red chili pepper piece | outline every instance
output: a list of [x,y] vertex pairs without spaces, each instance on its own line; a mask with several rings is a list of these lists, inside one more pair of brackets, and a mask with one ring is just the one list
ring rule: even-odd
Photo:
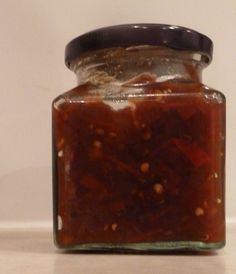
[[207,163],[210,159],[209,155],[201,148],[196,144],[193,144],[180,139],[173,139],[172,141],[181,152],[187,159],[191,161],[191,162],[195,167],[199,167]]

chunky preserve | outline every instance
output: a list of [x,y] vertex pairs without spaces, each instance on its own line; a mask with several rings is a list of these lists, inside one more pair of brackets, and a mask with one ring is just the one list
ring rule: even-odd
[[[106,42],[94,41],[94,48],[84,52],[87,37],[72,41],[67,48],[67,65],[76,72],[79,80],[78,86],[56,98],[52,104],[54,183],[54,234],[57,245],[62,248],[84,250],[128,250],[193,249],[216,249],[224,246],[225,238],[224,164],[225,158],[225,99],[223,94],[206,86],[201,83],[201,69],[210,61],[211,53],[205,44],[199,50],[190,48],[182,50],[172,49],[171,38],[168,45],[163,46],[158,38],[155,45],[152,37],[161,33],[163,38],[169,27],[168,37],[176,32],[187,32],[186,28],[149,24],[145,28],[141,25],[130,25],[118,26],[96,30],[102,33],[110,32]],[[128,30],[133,40],[124,46],[121,38]],[[191,30],[193,34],[188,39],[210,39]],[[150,39],[151,45],[146,45],[148,41],[142,41],[143,37]],[[184,46],[187,41],[180,41],[179,47]],[[114,40],[113,32],[119,37]],[[79,43],[85,43],[81,49]]]

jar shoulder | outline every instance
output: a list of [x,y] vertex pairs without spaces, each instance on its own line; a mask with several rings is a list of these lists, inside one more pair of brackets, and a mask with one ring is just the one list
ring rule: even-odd
[[88,89],[87,85],[79,85],[67,91],[63,92],[59,95],[53,99],[52,104],[54,104],[61,100],[68,100],[76,96],[86,96],[88,93]]
[[210,101],[215,102],[221,103],[225,103],[226,102],[226,98],[223,92],[220,91],[210,87],[206,85],[203,85],[203,91],[204,97]]
[[88,83],[81,85],[75,87],[70,90],[63,93],[54,99],[52,104],[54,108],[60,105],[68,103],[84,102],[121,99],[124,100],[132,98],[143,99],[155,99],[155,97],[162,98],[162,102],[166,102],[175,100],[182,101],[188,100],[192,98],[196,98],[201,99],[208,104],[214,103],[221,104],[225,104],[226,99],[224,94],[222,92],[201,83],[188,83],[184,82],[168,81],[169,82],[153,83],[142,85],[131,85],[127,86],[107,85],[99,85],[95,86]]

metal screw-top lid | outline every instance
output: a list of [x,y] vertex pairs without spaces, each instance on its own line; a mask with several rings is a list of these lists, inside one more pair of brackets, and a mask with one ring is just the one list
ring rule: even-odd
[[102,49],[116,47],[125,47],[143,45],[162,46],[178,50],[184,50],[192,52],[197,52],[202,54],[206,63],[210,63],[212,59],[213,43],[210,38],[194,30],[179,26],[160,24],[129,24],[125,25],[119,25],[101,28],[86,33],[74,39],[66,45],[65,56],[65,61],[67,66],[69,67],[71,62],[85,52]]

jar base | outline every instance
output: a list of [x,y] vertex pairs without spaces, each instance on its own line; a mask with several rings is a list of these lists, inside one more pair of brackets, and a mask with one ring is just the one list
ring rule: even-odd
[[208,251],[220,249],[225,246],[225,242],[219,242],[209,243],[198,241],[167,241],[163,242],[159,242],[141,243],[119,244],[97,243],[82,244],[65,247],[57,244],[58,248],[65,251],[71,251],[92,252],[109,252],[113,253],[132,252],[144,253],[160,251]]

